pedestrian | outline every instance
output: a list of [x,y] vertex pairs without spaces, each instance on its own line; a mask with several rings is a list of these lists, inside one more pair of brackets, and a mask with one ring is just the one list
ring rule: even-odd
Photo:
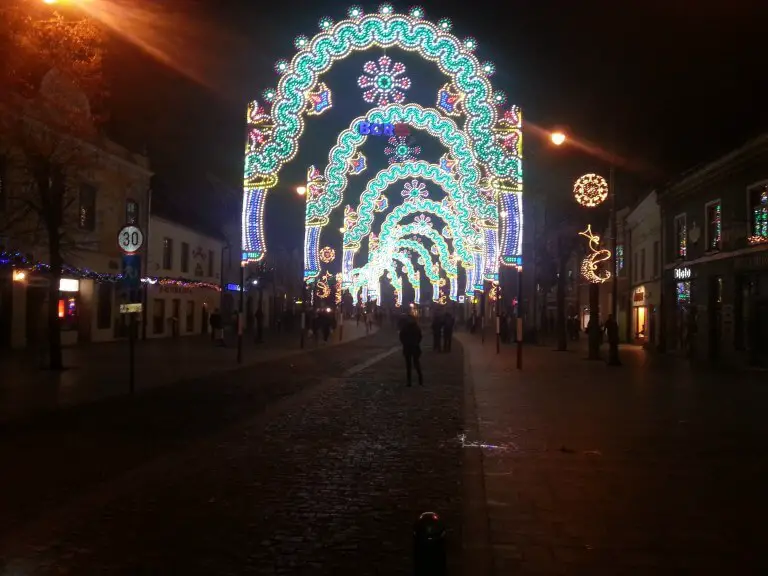
[[443,319],[442,315],[436,313],[433,319],[432,325],[433,341],[433,349],[436,353],[441,351],[441,343],[443,324]]
[[443,325],[443,351],[447,352],[451,352],[452,336],[455,321],[452,315],[449,312],[445,317]]
[[415,367],[418,377],[419,385],[423,386],[423,377],[420,362],[421,349],[420,344],[422,338],[422,334],[417,322],[412,316],[408,316],[405,320],[399,334],[400,340],[403,347],[403,352],[406,364],[407,387],[412,386],[412,368]]
[[263,340],[263,330],[264,314],[261,305],[259,305],[255,314],[256,332],[257,338],[256,342],[261,343]]
[[609,314],[604,324],[604,329],[606,333],[608,341],[610,346],[617,346],[619,341],[619,328],[618,324],[614,318],[612,314]]
[[211,315],[209,321],[211,326],[212,340],[219,346],[225,346],[224,336],[222,316],[218,308],[216,308]]
[[475,310],[473,309],[472,313],[469,320],[470,329],[470,333],[474,334],[476,330],[477,324],[477,315]]

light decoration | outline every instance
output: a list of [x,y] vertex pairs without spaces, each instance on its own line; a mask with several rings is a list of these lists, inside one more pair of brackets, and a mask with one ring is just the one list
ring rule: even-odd
[[678,304],[682,304],[690,302],[691,281],[684,281],[676,283],[676,297]]
[[708,223],[710,227],[710,236],[709,240],[710,244],[709,249],[716,250],[720,249],[722,236],[722,226],[721,205],[719,202],[709,206],[709,214],[710,222]]
[[417,180],[413,180],[406,183],[400,195],[404,197],[405,201],[415,201],[423,198],[427,198],[429,195],[425,184],[420,182]]
[[385,15],[390,15],[394,13],[394,9],[392,5],[390,4],[383,4],[379,6],[379,13]]
[[320,82],[314,89],[307,92],[307,105],[306,114],[310,116],[318,116],[331,108],[332,108],[332,99],[331,92],[325,83]]
[[495,65],[491,62],[486,62],[482,64],[481,68],[486,77],[490,77],[495,73],[496,69]]
[[389,203],[387,197],[382,194],[375,200],[374,205],[374,212],[381,212],[385,211],[388,207]]
[[275,99],[277,95],[276,90],[271,88],[263,91],[263,97],[264,101],[271,103],[274,102]]
[[455,170],[456,164],[456,160],[449,154],[444,154],[440,159],[439,165],[442,170],[452,175],[453,175]]
[[393,62],[389,56],[381,56],[376,62],[372,61],[366,62],[363,68],[364,74],[358,78],[358,86],[366,90],[363,94],[363,99],[368,103],[385,106],[392,102],[402,104],[405,100],[405,91],[411,87],[411,81],[409,77],[405,76],[406,66],[400,62]]
[[355,175],[362,173],[367,167],[367,159],[360,151],[348,160],[349,173]]
[[349,8],[347,13],[348,13],[349,18],[356,19],[357,19],[361,18],[364,14],[363,10],[360,6],[354,5]]
[[406,162],[414,160],[421,152],[421,146],[411,146],[408,142],[408,137],[404,136],[393,136],[388,141],[389,146],[385,147],[384,151],[388,158],[389,164]]
[[477,47],[477,41],[474,37],[469,37],[464,40],[463,44],[466,50],[471,51],[469,52],[474,51]]
[[588,239],[591,254],[584,258],[581,265],[581,274],[589,283],[603,283],[611,278],[612,273],[608,270],[602,270],[599,274],[599,263],[611,259],[611,251],[604,249],[600,249],[600,236],[593,234],[591,229],[591,225],[588,225],[587,230],[578,233]]
[[380,14],[364,15],[361,9],[355,7],[349,11],[349,18],[334,25],[328,17],[320,20],[320,32],[298,51],[287,67],[278,65],[282,71],[270,113],[273,130],[267,141],[257,149],[246,153],[244,176],[243,221],[243,261],[261,260],[265,250],[261,207],[267,191],[277,185],[279,171],[283,165],[294,157],[298,149],[297,143],[304,129],[303,115],[307,110],[307,95],[319,77],[330,69],[334,62],[347,57],[351,52],[365,50],[373,46],[394,47],[418,53],[424,59],[434,61],[463,95],[462,109],[466,117],[463,128],[471,148],[487,167],[490,176],[512,182],[519,188],[522,182],[521,158],[511,154],[498,144],[491,130],[497,120],[498,93],[494,92],[476,57],[451,32],[451,22],[444,18],[435,24],[422,19],[422,10],[411,11],[411,15],[397,14]]
[[488,293],[489,298],[491,302],[496,302],[500,295],[500,287],[497,282],[493,282],[490,289]]
[[499,280],[499,254],[498,231],[494,228],[484,228],[485,237],[484,250],[483,278],[488,281],[495,282]]
[[509,153],[518,156],[522,156],[522,135],[521,112],[519,106],[513,106],[505,111],[503,115],[494,128],[494,132],[501,146],[505,148]]
[[574,184],[573,191],[574,198],[576,202],[585,207],[590,208],[597,207],[607,199],[609,191],[608,184],[603,177],[593,173],[589,173],[583,175],[576,180]]
[[279,74],[283,74],[288,71],[288,70],[290,66],[289,62],[286,60],[282,59],[277,61],[274,67],[275,71]]
[[328,264],[334,261],[336,256],[335,250],[328,246],[322,248],[319,252],[319,258],[322,263]]
[[418,226],[427,227],[432,227],[433,225],[430,217],[424,214],[420,214],[414,219],[414,223]]
[[420,19],[424,17],[424,11],[421,7],[415,6],[410,9],[409,14],[410,15],[412,19],[416,20]]
[[752,234],[748,239],[748,244],[759,244],[768,242],[768,185],[760,193],[757,204],[752,208]]
[[463,111],[464,94],[453,83],[449,82],[444,85],[439,89],[437,99],[436,106],[446,114],[450,116],[457,117],[462,115]]
[[261,106],[257,101],[252,101],[248,106],[247,112],[248,134],[246,153],[256,152],[262,145],[266,143],[272,133],[273,126],[271,117],[265,107]]
[[308,45],[309,41],[308,37],[304,35],[300,35],[295,38],[294,43],[295,48],[300,50],[304,48]]
[[324,299],[330,297],[331,291],[328,280],[333,276],[327,272],[316,284],[317,295],[320,299]]

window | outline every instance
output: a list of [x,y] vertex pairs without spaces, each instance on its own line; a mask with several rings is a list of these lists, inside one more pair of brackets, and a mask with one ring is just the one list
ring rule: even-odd
[[81,184],[79,190],[79,202],[78,225],[80,229],[90,231],[95,230],[95,216],[96,188],[88,184]]
[[139,221],[139,205],[135,200],[129,199],[126,202],[126,225],[138,225]]
[[214,251],[209,249],[208,254],[208,276],[213,278],[214,274]]
[[623,245],[617,245],[616,250],[616,264],[619,275],[624,275],[624,249]]
[[638,278],[638,253],[635,251],[633,254],[632,273],[632,277],[634,282],[635,281],[636,282]]
[[678,304],[685,304],[690,302],[691,281],[686,281],[684,282],[678,282],[676,286],[676,292],[677,300]]
[[165,314],[165,299],[155,299],[153,305],[153,334],[161,334],[164,332]]
[[653,262],[652,277],[658,277],[661,273],[659,263],[660,255],[660,242],[655,240],[653,247]]
[[646,252],[643,247],[640,254],[640,279],[641,281],[646,279]]
[[194,332],[194,301],[186,301],[186,328],[187,332]]
[[722,233],[721,210],[721,206],[720,199],[707,204],[705,207],[706,223],[706,250],[721,250]]
[[185,242],[181,242],[181,269],[182,273],[187,273],[189,270],[189,244]]
[[112,320],[112,311],[113,301],[112,297],[113,293],[113,284],[108,282],[98,283],[97,304],[97,329],[107,329],[111,328]]
[[164,270],[170,270],[173,265],[173,239],[165,237],[163,240],[163,258],[162,260]]
[[685,258],[687,253],[687,230],[686,215],[682,214],[675,217],[674,223],[675,253],[675,258]]
[[749,190],[749,202],[751,225],[751,234],[748,240],[750,244],[759,243],[768,241],[768,185],[762,185]]

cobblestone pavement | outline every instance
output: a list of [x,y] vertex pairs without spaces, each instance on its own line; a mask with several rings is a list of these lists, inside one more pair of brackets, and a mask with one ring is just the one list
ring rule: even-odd
[[765,555],[768,466],[766,457],[768,382],[763,374],[725,374],[701,365],[692,366],[671,358],[651,356],[637,348],[622,348],[622,368],[585,360],[584,351],[556,352],[549,347],[525,347],[523,372],[516,370],[514,347],[504,347],[498,357],[492,341],[480,346],[479,338],[462,335],[476,404],[479,437],[472,440],[490,446],[467,448],[482,452],[487,517],[495,574],[530,575],[534,574],[645,575],[672,574],[767,574]]
[[[0,478],[0,509],[15,509],[15,522],[1,520],[0,556],[5,567],[0,574],[165,574],[407,574],[411,564],[411,527],[417,514],[430,509],[442,514],[448,526],[453,571],[460,564],[461,472],[462,349],[457,345],[451,355],[424,352],[425,387],[404,387],[404,365],[393,332],[387,330],[349,344],[257,366],[260,385],[242,384],[254,371],[230,372],[180,388],[167,387],[139,397],[132,407],[118,400],[98,411],[84,406],[80,417],[62,413],[61,422],[36,433],[36,444],[29,445],[32,430],[15,430],[0,447],[2,462],[23,462],[12,482]],[[47,448],[42,460],[64,451],[41,469],[22,454]],[[15,499],[35,500],[33,505],[15,506]],[[77,484],[89,478],[86,488]]]
[[[40,369],[40,358],[22,351],[0,357],[3,368],[3,377],[0,381],[0,422],[19,419],[109,397],[127,394],[129,389],[128,370],[129,354],[127,341],[85,344],[63,349],[64,365],[70,368],[62,372],[53,372]],[[245,334],[244,340],[242,365],[237,364],[237,336],[228,331],[226,348],[215,346],[208,336],[185,336],[177,338],[159,338],[136,342],[136,383],[138,389],[144,390],[234,369],[260,362],[293,356],[300,353],[300,333],[297,328],[291,332],[265,334],[264,342],[256,344],[253,335]],[[354,340],[367,335],[364,325],[347,320],[342,334],[336,331],[327,343],[313,338],[306,341],[304,350],[311,350]]]

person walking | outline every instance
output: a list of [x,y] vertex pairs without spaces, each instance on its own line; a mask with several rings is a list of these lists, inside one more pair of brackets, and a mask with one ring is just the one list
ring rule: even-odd
[[411,387],[412,383],[412,369],[415,368],[418,377],[419,385],[423,387],[423,377],[420,362],[421,349],[420,346],[422,334],[417,322],[412,316],[408,316],[403,323],[399,335],[403,350],[406,366],[407,387]]
[[455,321],[452,314],[448,313],[445,317],[443,324],[443,352],[450,352],[451,350],[453,328],[454,328]]
[[436,313],[433,319],[432,325],[433,341],[433,350],[436,352],[441,352],[441,343],[443,324],[443,319],[442,315]]
[[604,329],[606,333],[609,345],[618,345],[619,339],[619,328],[618,324],[614,318],[612,314],[609,314],[604,324]]

